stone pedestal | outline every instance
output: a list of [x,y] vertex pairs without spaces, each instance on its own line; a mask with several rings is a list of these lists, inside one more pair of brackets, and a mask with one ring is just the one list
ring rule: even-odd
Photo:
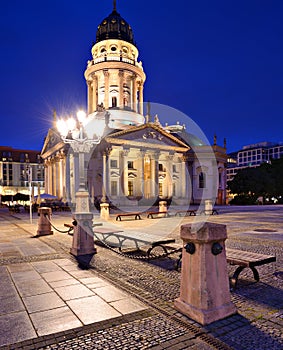
[[213,208],[213,204],[212,200],[205,200],[205,212],[206,214],[210,214],[212,212]]
[[93,256],[96,252],[94,245],[94,238],[92,230],[92,225],[93,213],[75,213],[75,217],[74,232],[73,237],[72,246],[70,250],[70,253],[75,256],[81,268],[88,268],[91,260]]
[[48,235],[52,235],[53,233],[53,231],[51,229],[50,219],[51,220],[52,209],[48,207],[42,207],[38,209],[39,220],[38,221],[38,227],[36,237]]
[[[159,212],[167,212],[167,202],[165,201],[159,201]],[[160,217],[164,216],[163,214],[159,214]]]
[[180,297],[176,299],[174,304],[177,310],[203,325],[208,324],[236,313],[236,309],[234,305],[231,301],[225,247],[225,241],[227,237],[226,229],[226,225],[210,223],[204,223],[198,230],[195,226],[190,224],[181,226],[181,235],[184,245],[182,256],[181,283]]
[[101,210],[100,211],[100,218],[104,220],[109,220],[109,204],[107,203],[101,203],[100,206]]

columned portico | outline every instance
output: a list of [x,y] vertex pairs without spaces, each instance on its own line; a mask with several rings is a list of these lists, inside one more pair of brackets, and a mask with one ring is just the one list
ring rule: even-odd
[[109,107],[109,73],[107,69],[105,69],[103,70],[104,78],[104,105],[105,109],[108,109]]

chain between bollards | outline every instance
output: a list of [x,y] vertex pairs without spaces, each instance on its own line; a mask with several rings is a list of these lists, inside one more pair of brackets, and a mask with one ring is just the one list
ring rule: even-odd
[[[141,255],[130,256],[120,251],[118,251],[112,247],[100,238],[97,235],[90,226],[86,225],[84,225],[87,229],[91,231],[90,233],[93,234],[96,239],[104,246],[115,253],[130,259],[139,260],[154,260],[166,257],[175,253],[179,252],[183,249],[181,248],[176,248],[172,250],[169,252],[151,257],[148,254],[147,256]],[[47,214],[45,214],[45,216],[49,222],[52,227],[57,231],[61,233],[66,233],[70,234],[70,233],[73,229],[73,227],[71,227],[67,230],[60,230],[53,225],[49,218]]]

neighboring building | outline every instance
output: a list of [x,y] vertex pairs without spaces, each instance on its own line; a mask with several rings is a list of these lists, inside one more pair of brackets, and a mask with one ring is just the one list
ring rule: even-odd
[[30,182],[37,190],[39,185],[42,191],[44,187],[44,166],[40,155],[40,151],[15,149],[11,147],[0,146],[0,196],[9,195],[14,195],[17,193],[30,194]]
[[[97,30],[95,43],[92,48],[92,60],[88,61],[85,76],[88,89],[88,112],[92,125],[98,127],[102,125],[105,129],[103,139],[86,161],[88,165],[87,178],[88,187],[92,202],[107,198],[117,205],[136,205],[140,203],[153,202],[158,198],[170,198],[177,204],[199,203],[205,199],[217,198],[217,203],[222,204],[226,203],[226,147],[221,147],[215,144],[211,147],[195,136],[186,132],[185,127],[178,124],[162,127],[156,115],[152,121],[149,104],[144,118],[143,88],[146,77],[142,65],[138,60],[139,53],[134,41],[132,29],[116,10],[114,1],[114,8],[111,14],[102,21]],[[45,191],[65,200],[73,199],[79,184],[78,157],[60,138],[55,126],[49,130],[41,153],[45,166]]]
[[273,143],[264,141],[266,142],[262,142],[245,146],[237,152],[229,153],[228,158],[227,181],[231,181],[240,169],[251,167],[255,167],[259,166],[263,163],[269,162],[273,159],[280,159],[283,155],[283,143]]

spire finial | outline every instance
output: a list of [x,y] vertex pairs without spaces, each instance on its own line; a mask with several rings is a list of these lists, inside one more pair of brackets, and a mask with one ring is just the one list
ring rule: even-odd
[[116,11],[116,0],[113,0],[113,11]]

